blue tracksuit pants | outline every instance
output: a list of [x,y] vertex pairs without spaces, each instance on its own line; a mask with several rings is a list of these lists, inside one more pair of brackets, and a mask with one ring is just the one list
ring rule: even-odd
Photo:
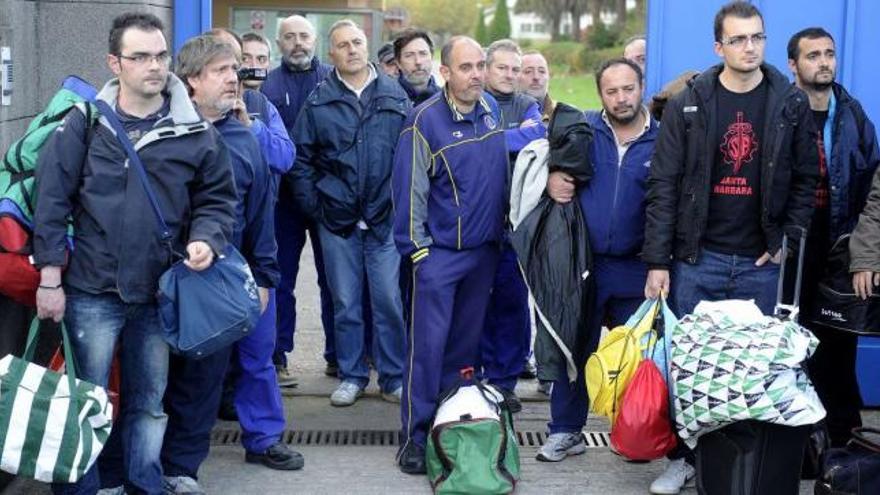
[[401,408],[402,432],[405,441],[424,446],[441,392],[456,383],[462,368],[476,366],[479,359],[479,344],[498,258],[498,246],[485,245],[474,249],[458,251],[435,247],[430,247],[430,254],[413,267],[410,306],[410,316]]
[[275,221],[275,231],[278,248],[277,255],[281,273],[281,280],[277,290],[277,335],[273,360],[275,364],[287,366],[286,353],[292,352],[294,347],[294,335],[296,324],[296,299],[294,293],[299,268],[300,258],[305,245],[307,232],[312,245],[320,292],[321,308],[321,319],[325,337],[324,359],[329,363],[336,363],[334,340],[333,312],[332,299],[325,275],[323,258],[317,225],[306,218],[296,207],[282,184],[279,193],[279,200],[276,206]]
[[[588,344],[588,355],[597,349],[603,323],[607,323],[609,329],[624,324],[644,300],[644,290],[647,272],[646,266],[639,259],[596,256],[594,260],[594,273],[596,284],[595,298],[591,310],[588,326],[589,337]],[[589,405],[584,376],[584,367],[586,363],[575,363],[578,370],[578,378],[571,384],[565,378],[554,382],[551,397],[551,420],[548,424],[549,433],[572,433],[581,431],[586,423]],[[559,371],[564,378],[566,372],[564,368]]]
[[200,465],[208,455],[211,430],[215,423],[221,396],[223,379],[231,353],[237,357],[240,373],[235,390],[235,404],[242,430],[242,444],[247,451],[262,452],[279,440],[284,429],[285,419],[282,401],[272,360],[275,336],[275,290],[270,290],[269,304],[253,331],[228,349],[217,352],[200,360],[189,360],[173,355],[165,399],[165,410],[169,418],[162,451],[163,470],[166,476],[188,476],[196,479]]
[[516,254],[511,245],[505,241],[494,278],[492,293],[480,344],[481,362],[484,376],[490,383],[513,391],[528,356],[531,342],[531,330],[528,303],[528,290],[517,262]]

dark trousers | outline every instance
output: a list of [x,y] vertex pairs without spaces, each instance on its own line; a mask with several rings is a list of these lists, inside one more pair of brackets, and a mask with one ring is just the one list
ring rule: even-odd
[[528,290],[518,265],[515,251],[509,243],[504,243],[493,284],[492,293],[480,343],[481,362],[484,376],[490,383],[514,391],[518,377],[523,370],[529,351],[531,340],[531,329],[528,304]]
[[281,271],[281,280],[276,292],[277,308],[277,335],[273,362],[277,365],[287,365],[286,353],[292,352],[294,348],[294,336],[296,324],[296,299],[294,294],[300,259],[306,240],[307,232],[312,246],[320,293],[321,309],[321,319],[325,337],[324,359],[329,363],[336,363],[334,339],[333,312],[332,298],[325,275],[323,258],[317,225],[306,218],[295,205],[283,184],[279,192],[279,199],[276,206],[275,223],[276,240],[278,245],[278,260]]
[[413,267],[410,315],[401,407],[402,433],[405,440],[404,446],[411,442],[424,447],[440,393],[456,383],[463,368],[476,366],[479,359],[479,344],[498,258],[498,246],[485,245],[479,248],[457,251],[431,246],[429,255]]
[[[585,356],[589,356],[597,348],[603,323],[607,321],[609,329],[624,324],[644,300],[644,289],[647,271],[646,266],[638,259],[601,257],[597,256],[594,261],[594,271],[596,291],[592,303],[587,331],[589,335]],[[589,404],[584,375],[585,362],[575,363],[578,370],[577,380],[569,382],[564,368],[558,371],[563,378],[554,382],[551,397],[551,419],[548,425],[549,433],[573,433],[582,431],[587,419]]]

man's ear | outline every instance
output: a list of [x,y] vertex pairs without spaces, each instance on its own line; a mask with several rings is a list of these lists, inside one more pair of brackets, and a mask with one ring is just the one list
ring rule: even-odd
[[106,61],[109,69],[117,77],[121,71],[121,60],[117,56],[108,53],[106,57]]

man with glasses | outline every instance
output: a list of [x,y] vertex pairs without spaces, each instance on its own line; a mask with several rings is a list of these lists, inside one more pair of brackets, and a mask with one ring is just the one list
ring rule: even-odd
[[[724,62],[704,71],[687,89],[672,99],[666,107],[651,166],[643,259],[650,266],[644,295],[651,298],[668,293],[676,316],[688,315],[701,300],[753,299],[765,315],[773,313],[779,268],[781,243],[784,232],[799,236],[799,227],[808,226],[816,189],[818,155],[807,96],[774,67],[764,63],[765,34],[762,14],[751,4],[737,0],[722,7],[714,19],[714,51]],[[669,456],[674,459],[651,486],[652,494],[676,494],[694,474],[693,455],[681,447]]]
[[[104,120],[88,123],[83,112],[72,110],[44,146],[37,169],[38,201],[35,214],[34,259],[42,274],[37,299],[38,317],[66,321],[80,379],[106,387],[115,348],[119,343],[125,405],[113,427],[125,453],[125,482],[128,493],[163,493],[160,450],[167,419],[161,404],[168,376],[169,350],[164,340],[155,297],[160,275],[169,267],[172,257],[159,235],[155,219],[134,167],[123,166],[127,156],[117,136]],[[167,69],[170,56],[161,21],[149,13],[128,13],[115,18],[109,37],[108,66],[116,78],[107,83],[97,97],[113,108],[129,139],[138,151],[171,232],[173,250],[188,254],[186,265],[197,272],[210,266],[216,253],[222,253],[232,235],[237,198],[228,151],[215,129],[196,110],[183,83]],[[54,486],[56,493],[96,493],[100,486],[98,468],[94,465],[77,484]],[[66,239],[70,217],[76,233],[76,250],[68,251]]]

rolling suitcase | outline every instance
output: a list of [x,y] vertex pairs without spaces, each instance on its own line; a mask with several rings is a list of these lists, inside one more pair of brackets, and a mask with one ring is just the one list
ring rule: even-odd
[[[697,490],[699,494],[712,495],[798,495],[799,489],[802,460],[812,425],[793,427],[751,420],[737,422],[701,436],[696,451]],[[799,314],[799,298],[802,275],[806,234],[801,236],[793,304],[783,304],[782,300],[785,272],[785,262],[781,263],[775,311],[775,317],[796,321]],[[788,236],[783,239],[783,261],[788,255]]]

